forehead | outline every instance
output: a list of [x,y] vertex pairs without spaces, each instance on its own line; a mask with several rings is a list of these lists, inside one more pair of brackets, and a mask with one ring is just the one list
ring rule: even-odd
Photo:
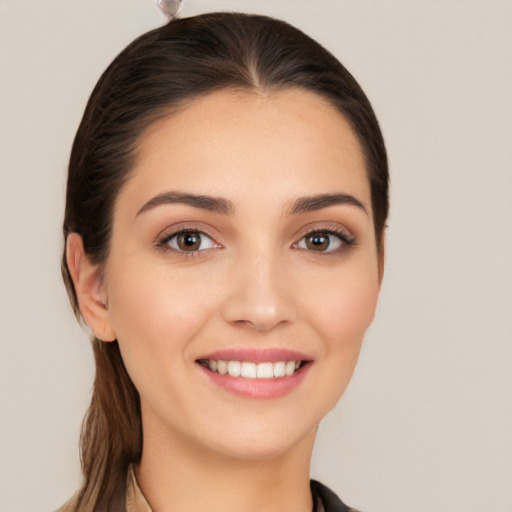
[[268,195],[270,188],[284,196],[324,193],[332,191],[354,193],[371,211],[369,188],[364,159],[358,140],[346,119],[329,102],[315,94],[298,88],[265,93],[222,90],[194,100],[179,111],[152,124],[141,137],[138,144],[136,161],[130,177],[121,195],[137,195],[142,201],[166,190],[190,190],[196,193],[223,196],[250,190],[252,195]]

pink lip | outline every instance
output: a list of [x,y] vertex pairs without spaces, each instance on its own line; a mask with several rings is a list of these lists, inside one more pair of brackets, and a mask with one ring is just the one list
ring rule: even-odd
[[312,358],[301,352],[294,350],[279,348],[256,348],[241,347],[229,349],[219,350],[208,354],[197,359],[207,359],[231,361],[243,361],[259,363],[262,362],[297,361],[311,361]]
[[294,350],[284,349],[237,348],[216,351],[198,359],[197,361],[211,359],[216,360],[252,362],[306,361],[308,362],[293,374],[289,376],[266,379],[235,377],[218,373],[211,370],[198,363],[199,369],[206,375],[213,384],[237,396],[254,399],[272,399],[284,396],[291,392],[298,387],[309,371],[312,365],[312,358],[307,356],[303,353]]
[[205,373],[211,382],[225,390],[238,396],[246,398],[259,399],[273,399],[281,397],[289,393],[296,388],[297,388],[308,372],[312,364],[308,363],[293,374],[288,376],[270,379],[264,379],[235,377],[219,374],[199,365],[200,370]]

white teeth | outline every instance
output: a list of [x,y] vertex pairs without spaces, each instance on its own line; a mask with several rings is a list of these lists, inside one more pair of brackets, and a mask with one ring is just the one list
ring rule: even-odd
[[251,378],[256,378],[257,373],[256,364],[254,363],[247,362],[243,362],[241,365],[241,370],[240,374],[242,377]]
[[[228,372],[227,367],[227,362],[223,360],[220,360],[216,362],[217,364],[217,369],[218,373],[225,375]],[[210,369],[214,371],[215,371],[212,367],[211,365],[210,368]],[[209,365],[210,363],[212,361],[209,361]]]
[[241,365],[240,361],[229,361],[227,365],[228,374],[231,376],[236,377],[240,376],[241,372]]
[[286,375],[288,376],[293,374],[295,370],[295,361],[290,361],[286,363],[285,372]]
[[273,367],[272,363],[259,363],[257,366],[257,378],[272,378],[273,376]]
[[233,361],[217,360],[209,359],[206,364],[210,370],[218,373],[224,375],[228,374],[234,377],[241,377],[255,379],[255,378],[262,379],[279,378],[291,375],[301,367],[301,361],[292,361],[266,362],[260,363]]
[[273,364],[273,373],[274,377],[284,377],[285,375],[285,371],[286,363],[284,362],[278,362]]

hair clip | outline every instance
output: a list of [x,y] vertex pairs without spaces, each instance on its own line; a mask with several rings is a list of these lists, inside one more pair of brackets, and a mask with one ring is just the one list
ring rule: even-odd
[[157,0],[157,4],[158,6],[165,16],[172,20],[177,18],[182,7],[183,0]]

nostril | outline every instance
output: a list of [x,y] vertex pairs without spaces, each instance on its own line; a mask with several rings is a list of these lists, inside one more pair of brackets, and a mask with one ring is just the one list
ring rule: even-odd
[[271,318],[257,318],[259,319],[245,320],[236,320],[231,324],[242,328],[246,328],[250,330],[259,331],[266,331],[271,330],[277,327],[286,325],[286,324],[290,323],[289,320],[283,319],[276,320]]
[[289,301],[281,299],[263,304],[263,300],[252,297],[247,299],[240,299],[232,298],[228,299],[224,305],[222,313],[225,321],[237,327],[246,328],[258,331],[265,331],[291,323],[295,318],[295,310],[293,304]]

